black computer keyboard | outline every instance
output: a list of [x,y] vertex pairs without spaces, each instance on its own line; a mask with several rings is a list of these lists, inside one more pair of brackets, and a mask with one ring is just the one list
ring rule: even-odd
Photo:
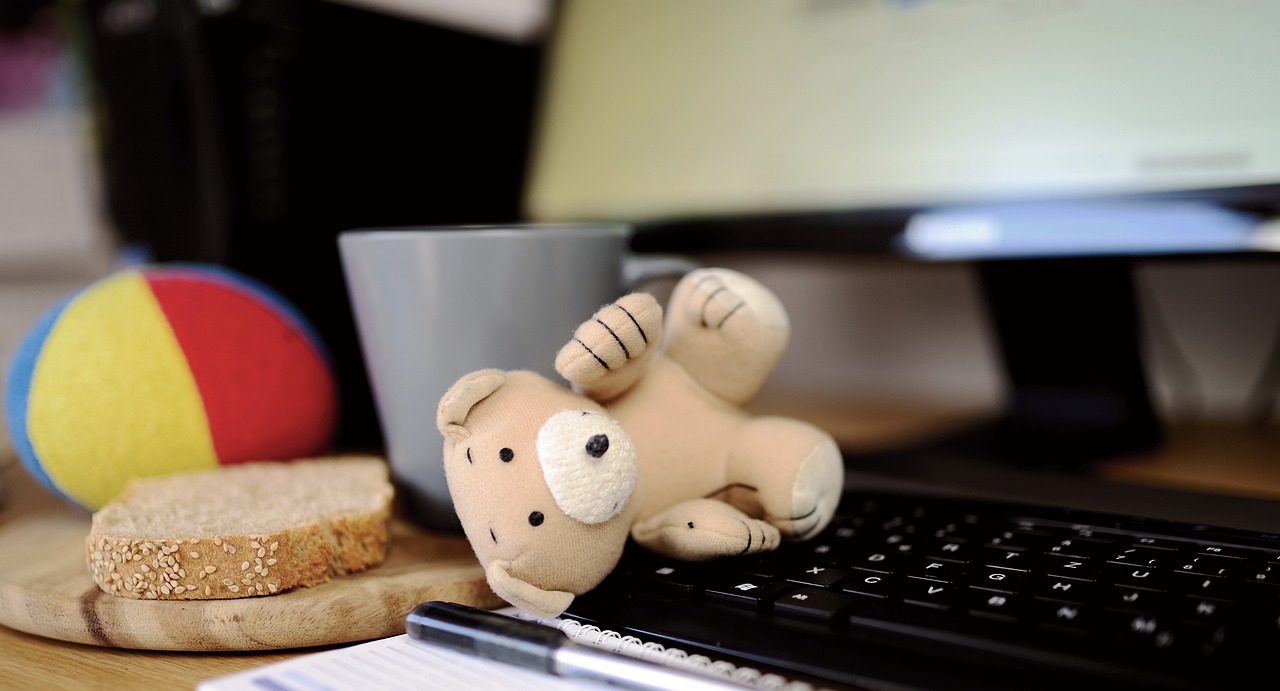
[[1230,689],[1280,686],[1280,535],[1082,511],[926,496],[853,493],[843,498],[839,515],[825,532],[808,542],[787,544],[775,553],[696,564],[663,558],[630,544],[616,572],[597,589],[576,599],[565,616],[626,634],[829,687],[952,689]]

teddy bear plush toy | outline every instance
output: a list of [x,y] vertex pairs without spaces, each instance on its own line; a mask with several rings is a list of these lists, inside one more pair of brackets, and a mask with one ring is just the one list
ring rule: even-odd
[[593,588],[615,568],[628,538],[660,554],[691,561],[773,550],[785,539],[802,540],[819,533],[830,521],[840,497],[845,470],[835,441],[821,429],[791,418],[753,416],[742,410],[776,367],[790,336],[789,318],[777,297],[754,279],[726,268],[691,271],[676,285],[666,311],[647,293],[629,293],[583,322],[555,357],[556,370],[573,385],[571,389],[528,371],[481,370],[462,377],[441,397],[436,423],[444,438],[445,472],[457,515],[494,591],[509,603],[541,617],[559,616],[576,596]]

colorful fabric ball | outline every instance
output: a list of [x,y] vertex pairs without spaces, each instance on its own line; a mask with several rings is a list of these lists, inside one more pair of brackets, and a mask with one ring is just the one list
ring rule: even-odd
[[155,264],[120,271],[69,296],[40,319],[17,348],[10,366],[5,399],[6,416],[14,446],[25,467],[42,483],[72,503],[93,511],[110,501],[129,479],[259,460],[287,460],[324,454],[332,441],[338,418],[337,384],[326,349],[306,319],[280,295],[242,275],[213,265]]

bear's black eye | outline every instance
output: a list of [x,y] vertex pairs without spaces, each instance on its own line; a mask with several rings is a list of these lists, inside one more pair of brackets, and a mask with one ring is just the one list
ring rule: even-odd
[[535,527],[541,525],[544,521],[544,515],[538,511],[534,511],[529,515],[528,520],[530,524]]
[[609,441],[607,436],[603,434],[596,434],[589,438],[585,446],[586,453],[593,458],[600,458],[608,451],[609,445]]
[[503,447],[499,452],[499,457],[504,463],[509,462],[514,458],[514,452],[509,448]]

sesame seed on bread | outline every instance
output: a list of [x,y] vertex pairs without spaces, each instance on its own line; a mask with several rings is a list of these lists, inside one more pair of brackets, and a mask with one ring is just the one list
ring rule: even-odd
[[386,557],[393,490],[385,461],[378,457],[346,456],[285,462],[258,462],[159,477],[136,479],[94,515],[86,545],[89,568],[99,588],[114,595],[138,599],[222,599],[274,594],[296,587],[318,585],[333,576],[361,571],[379,565]]

